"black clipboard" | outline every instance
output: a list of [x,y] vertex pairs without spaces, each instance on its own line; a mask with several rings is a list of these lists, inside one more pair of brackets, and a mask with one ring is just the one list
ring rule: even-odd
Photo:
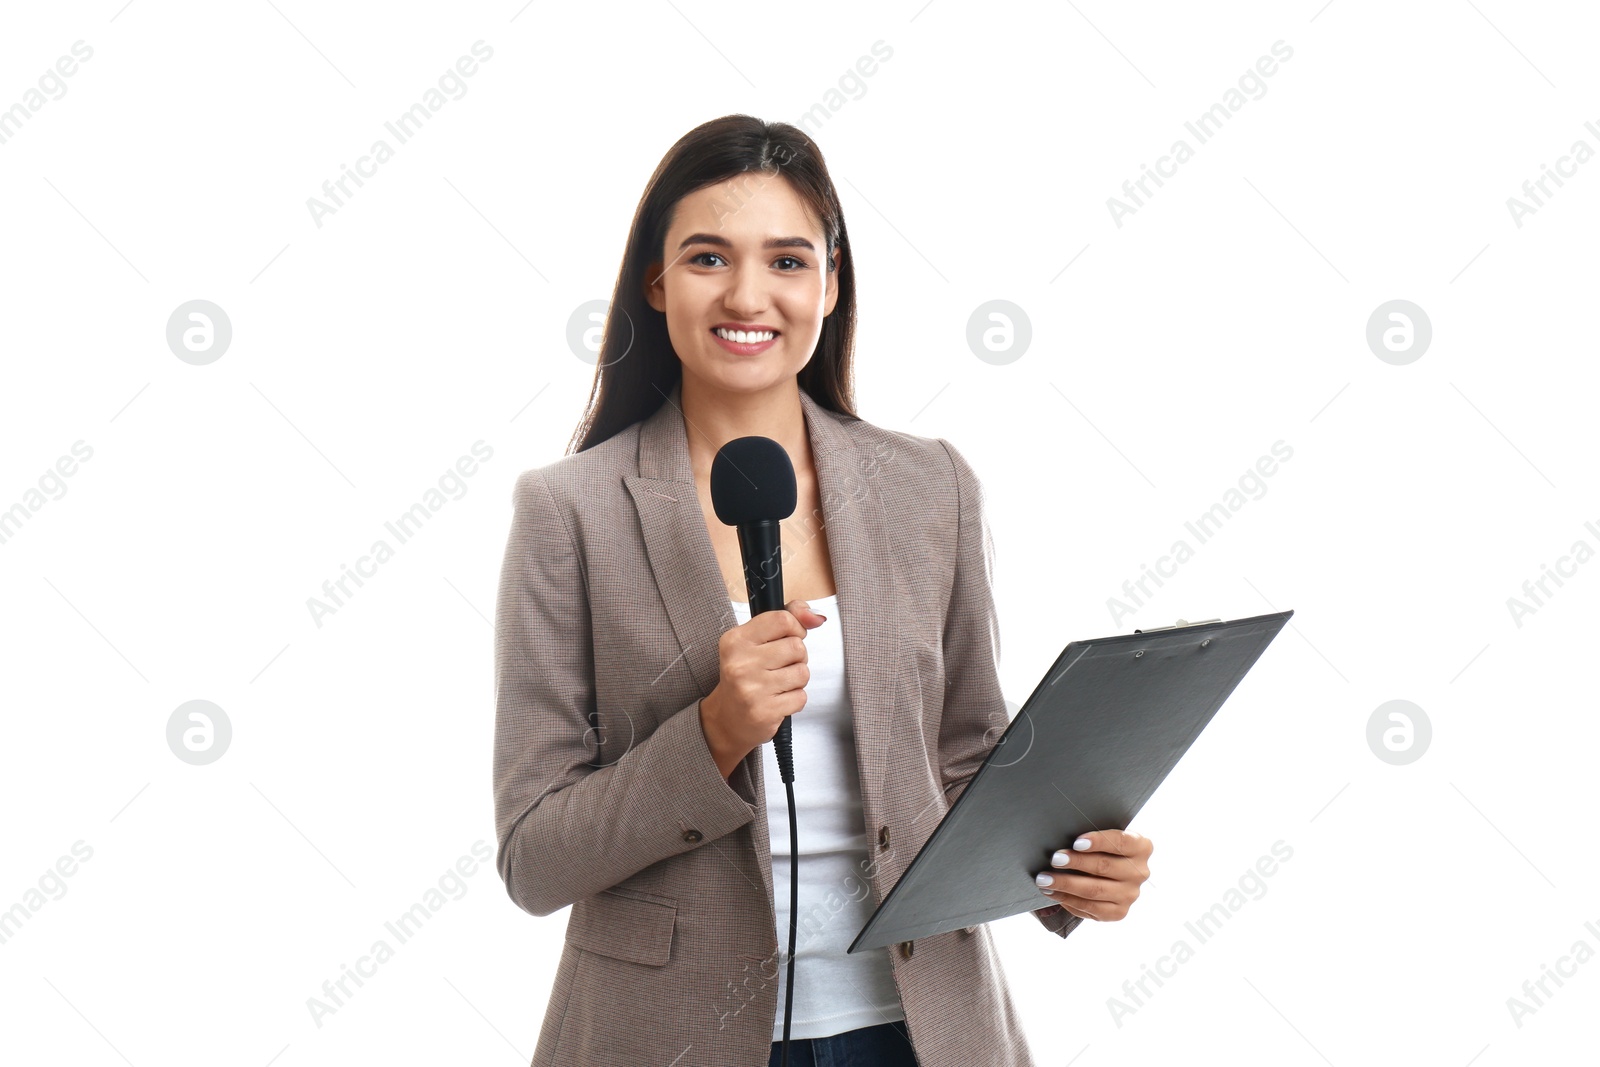
[[1054,847],[1092,829],[1125,829],[1291,617],[1291,610],[1226,622],[1185,623],[1067,645],[953,805],[847,950],[849,954],[933,935],[1050,906],[1033,879],[1036,872],[1049,869]]

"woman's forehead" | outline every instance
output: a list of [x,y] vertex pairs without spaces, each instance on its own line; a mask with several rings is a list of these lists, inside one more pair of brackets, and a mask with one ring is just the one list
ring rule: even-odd
[[767,240],[801,236],[816,239],[822,228],[811,215],[805,203],[785,180],[756,173],[742,175],[696,190],[681,199],[674,214],[671,231],[685,233],[700,231],[719,233],[735,244],[758,245]]

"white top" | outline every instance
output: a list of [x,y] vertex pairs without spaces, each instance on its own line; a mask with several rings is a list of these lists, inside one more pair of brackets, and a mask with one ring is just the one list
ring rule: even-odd
[[[795,946],[795,989],[790,1028],[790,1040],[829,1036],[905,1018],[887,947],[850,954],[845,952],[876,908],[870,881],[872,838],[865,827],[852,720],[846,689],[844,654],[837,594],[806,602],[828,620],[805,634],[809,675],[806,706],[790,718],[795,780],[794,788],[799,854],[798,918]],[[771,741],[761,745],[773,868],[772,873],[780,961],[773,1041],[782,1041],[787,981],[791,866],[787,792]],[[749,603],[732,601],[739,625],[749,620]]]

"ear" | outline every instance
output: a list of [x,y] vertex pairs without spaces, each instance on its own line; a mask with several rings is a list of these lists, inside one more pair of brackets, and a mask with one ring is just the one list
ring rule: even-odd
[[646,266],[643,282],[644,296],[649,305],[659,312],[665,313],[665,302],[664,285],[661,279],[662,273],[662,264],[658,262],[652,262]]
[[841,248],[835,248],[830,257],[832,269],[826,271],[824,317],[830,315],[836,306],[838,295],[838,278],[842,252]]

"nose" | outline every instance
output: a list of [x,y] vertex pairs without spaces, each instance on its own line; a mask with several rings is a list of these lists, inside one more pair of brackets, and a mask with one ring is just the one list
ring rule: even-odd
[[730,279],[724,302],[731,316],[742,321],[753,321],[766,311],[769,301],[763,267],[745,263],[729,274]]

